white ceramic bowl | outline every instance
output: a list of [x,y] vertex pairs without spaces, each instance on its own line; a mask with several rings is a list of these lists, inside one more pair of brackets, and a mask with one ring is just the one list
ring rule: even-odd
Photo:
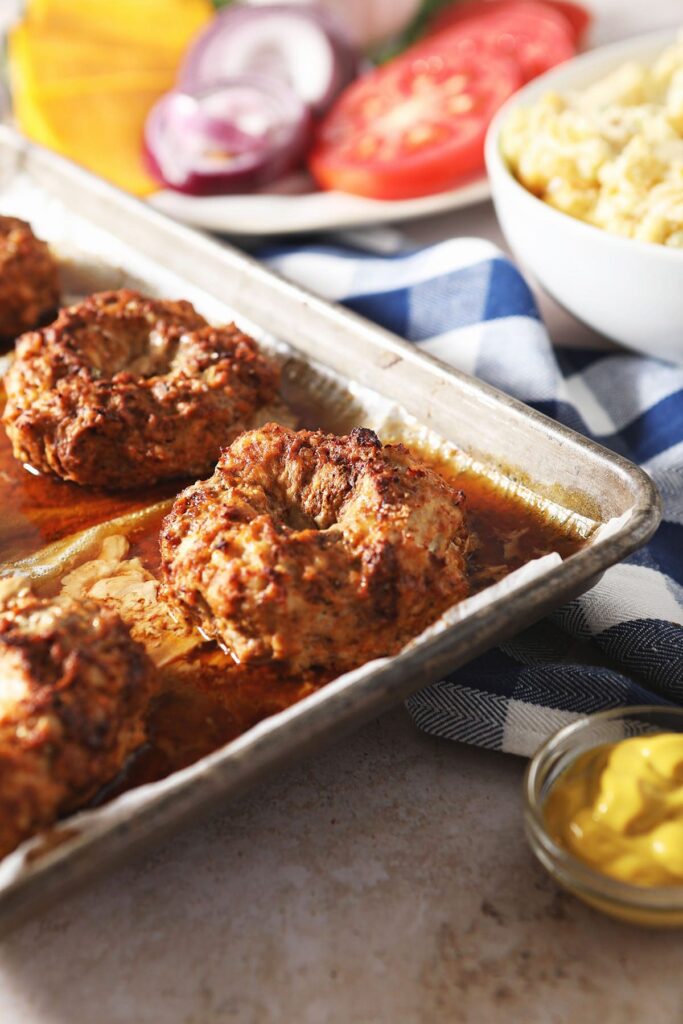
[[548,90],[563,92],[588,85],[631,58],[649,63],[676,38],[674,30],[638,37],[597,49],[566,62],[525,86],[500,109],[490,126],[486,142],[486,160],[494,205],[503,231],[513,252],[541,283],[545,290],[574,316],[611,339],[629,347],[661,358],[683,362],[683,251],[617,236],[561,213],[528,192],[509,171],[500,151],[500,131],[513,109],[533,103]]

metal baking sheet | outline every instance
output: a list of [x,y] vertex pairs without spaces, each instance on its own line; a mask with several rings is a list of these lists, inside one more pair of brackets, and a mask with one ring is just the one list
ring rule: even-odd
[[102,807],[70,816],[43,837],[34,837],[0,863],[0,929],[40,909],[90,875],[173,829],[211,804],[240,793],[269,772],[377,714],[519,630],[589,587],[605,569],[647,541],[659,522],[659,498],[650,478],[635,466],[477,380],[448,367],[386,331],[283,280],[238,251],[185,228],[58,157],[23,140],[10,129],[0,127],[0,211],[26,216],[67,262],[67,291],[135,284],[147,292],[190,299],[209,320],[235,319],[282,358],[288,386],[314,395],[348,426],[360,415],[382,433],[440,449],[446,447],[583,533],[586,546],[564,561],[553,554],[528,565],[452,609],[395,657],[380,659],[344,675],[288,709],[265,720],[214,753],[163,780],[131,790]]

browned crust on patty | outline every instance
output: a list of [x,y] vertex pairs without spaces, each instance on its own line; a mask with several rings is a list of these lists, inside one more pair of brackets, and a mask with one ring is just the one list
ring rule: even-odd
[[59,304],[59,288],[57,264],[46,243],[36,238],[29,224],[18,218],[0,215],[0,343],[13,342],[18,335],[43,323],[47,317],[54,314]]
[[54,324],[23,336],[17,343],[16,358],[5,379],[8,400],[3,419],[16,457],[37,469],[82,484],[121,490],[175,477],[207,475],[223,447],[249,425],[255,412],[275,399],[279,382],[279,368],[260,351],[254,340],[233,325],[211,328],[189,303],[153,300],[128,289],[96,294],[61,312]]
[[268,425],[240,436],[223,454],[212,477],[183,491],[163,526],[161,536],[162,569],[169,593],[185,613],[209,635],[221,640],[240,661],[279,660],[295,671],[320,668],[342,670],[394,652],[468,592],[465,552],[469,537],[459,492],[400,444],[383,446],[372,430],[358,429],[345,437]]
[[143,647],[132,640],[120,616],[93,603],[77,601],[69,597],[43,598],[26,591],[0,601],[0,857],[11,851],[22,840],[54,822],[62,814],[83,804],[120,771],[127,759],[146,739],[145,716],[157,686],[156,672]]

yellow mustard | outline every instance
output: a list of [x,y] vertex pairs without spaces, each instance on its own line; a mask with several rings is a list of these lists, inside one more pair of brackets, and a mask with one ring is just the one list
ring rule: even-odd
[[620,880],[644,886],[683,884],[683,734],[662,733],[642,736],[600,746],[581,755],[559,778],[552,788],[544,808],[546,826],[553,839],[579,859],[604,874]]

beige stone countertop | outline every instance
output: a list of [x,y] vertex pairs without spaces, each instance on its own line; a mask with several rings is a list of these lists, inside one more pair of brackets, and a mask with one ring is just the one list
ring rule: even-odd
[[5,941],[0,960],[2,1024],[272,1024],[487,1022],[538,1024],[646,1022],[668,1024],[683,1020],[682,939],[678,933],[653,933],[613,923],[562,894],[534,862],[522,834],[520,789],[524,763],[518,759],[420,735],[400,708],[179,837],[165,847],[84,891]]
[[[674,1024],[683,1021],[683,933],[648,932],[609,921],[560,892],[534,861],[523,838],[521,789],[524,761],[418,734],[403,709],[397,709],[333,748],[289,770],[256,792],[76,895],[7,938],[0,947],[0,1024],[430,1024],[441,1021],[474,1024]],[[592,0],[598,15],[595,43],[683,21],[682,0]],[[411,238],[422,243],[457,234],[478,234],[500,240],[491,206],[487,205],[410,227]],[[556,343],[588,341],[580,326],[543,298],[543,310]]]

